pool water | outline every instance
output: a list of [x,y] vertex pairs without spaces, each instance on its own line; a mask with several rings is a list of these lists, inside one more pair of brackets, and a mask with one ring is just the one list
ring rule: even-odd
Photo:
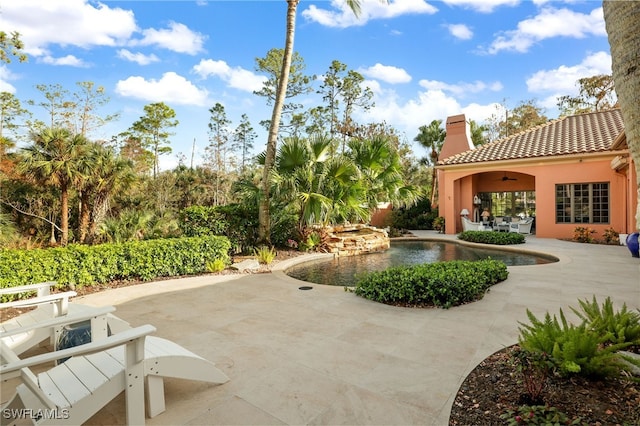
[[405,241],[403,242],[393,242],[390,249],[382,252],[346,257],[337,257],[332,259],[309,262],[294,266],[286,271],[287,275],[305,281],[320,284],[343,286],[354,286],[359,274],[370,271],[380,271],[394,266],[411,265],[451,260],[480,260],[489,258],[502,261],[508,266],[535,265],[550,263],[557,261],[551,258],[497,249],[476,248],[448,242],[424,241]]

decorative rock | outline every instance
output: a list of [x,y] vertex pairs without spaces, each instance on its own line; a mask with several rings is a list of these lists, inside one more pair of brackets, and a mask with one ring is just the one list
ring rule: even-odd
[[388,234],[385,230],[362,224],[350,224],[331,227],[326,228],[325,231],[329,234],[328,249],[329,253],[337,253],[338,256],[350,256],[373,252],[387,250],[390,246],[390,242]]
[[254,259],[248,259],[232,265],[231,264],[230,268],[235,269],[239,271],[255,271],[260,269],[260,265],[258,261]]

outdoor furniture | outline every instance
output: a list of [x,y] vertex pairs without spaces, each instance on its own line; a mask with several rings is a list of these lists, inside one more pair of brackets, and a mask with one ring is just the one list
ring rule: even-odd
[[509,222],[503,217],[496,217],[495,220],[494,226],[494,230],[501,232],[508,232],[510,228]]
[[462,216],[461,219],[462,219],[463,231],[476,231],[480,230],[481,225],[482,224],[477,222],[473,222],[466,217]]
[[509,228],[509,232],[512,232],[526,234],[530,234],[534,218],[530,217],[510,223]]
[[[153,417],[165,410],[164,389],[164,378],[168,377],[222,384],[228,381],[228,377],[207,360],[168,340],[148,335],[156,330],[149,325],[125,330],[107,337],[77,346],[21,359],[0,339],[2,362],[0,366],[0,380],[5,380],[20,377],[22,381],[16,388],[13,398],[1,409],[5,416],[19,416],[23,413],[48,413],[53,415],[30,419],[33,424],[82,424],[118,395],[125,391],[127,424],[144,424],[146,399],[148,416]],[[44,329],[67,321],[77,321],[80,315],[71,315],[50,320],[42,324]],[[67,361],[36,375],[29,368],[62,359]],[[3,417],[1,422],[16,420]],[[108,308],[95,308],[108,312]],[[19,332],[30,331],[25,328]],[[33,324],[30,329],[38,327]]]

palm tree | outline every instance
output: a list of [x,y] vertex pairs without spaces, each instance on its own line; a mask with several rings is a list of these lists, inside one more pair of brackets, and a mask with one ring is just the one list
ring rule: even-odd
[[55,128],[47,128],[37,133],[32,135],[33,144],[23,149],[18,169],[23,175],[37,183],[53,186],[60,190],[61,214],[61,244],[65,246],[68,242],[69,228],[69,192],[82,176],[79,167],[79,160],[84,154],[88,143],[86,138],[80,134],[72,135],[67,129]]
[[611,51],[613,76],[618,100],[625,125],[625,132],[628,145],[635,164],[638,184],[638,203],[636,215],[636,228],[640,230],[640,57],[637,52],[640,44],[640,1],[614,1],[608,0],[603,2],[604,17]]
[[91,144],[87,154],[80,161],[80,166],[86,178],[81,182],[80,195],[79,242],[91,241],[95,237],[99,223],[106,217],[110,196],[120,190],[125,189],[135,180],[135,175],[132,161],[116,155],[114,151],[97,144]]
[[415,203],[421,192],[414,186],[405,184],[401,159],[390,138],[383,135],[378,135],[369,140],[361,139],[352,139],[349,143],[349,155],[353,160],[360,172],[359,180],[365,191],[364,202],[370,212],[377,207],[379,202],[389,202],[396,207]]
[[429,150],[429,158],[424,161],[432,167],[432,183],[430,199],[432,206],[436,206],[437,182],[437,172],[435,167],[437,163],[440,151],[444,142],[446,135],[446,131],[441,127],[442,123],[442,120],[434,120],[427,126],[420,126],[418,135],[413,139]]
[[[269,130],[263,171],[261,185],[263,194],[260,200],[259,209],[259,227],[258,231],[260,240],[265,243],[270,243],[270,174],[274,164],[277,151],[277,141],[281,115],[286,95],[290,69],[293,55],[293,49],[295,34],[295,22],[299,0],[287,0],[286,35],[284,53],[280,77],[276,93]],[[360,0],[346,0],[347,4],[357,17],[360,13]]]

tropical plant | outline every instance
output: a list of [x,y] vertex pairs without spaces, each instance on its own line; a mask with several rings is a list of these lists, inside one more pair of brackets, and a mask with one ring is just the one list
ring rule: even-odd
[[[269,130],[261,183],[262,189],[262,195],[259,206],[259,226],[258,233],[261,240],[265,242],[270,242],[270,236],[271,220],[270,217],[270,206],[271,182],[270,175],[276,158],[277,150],[277,142],[281,116],[286,96],[294,49],[293,51],[295,35],[295,25],[297,9],[300,0],[287,0],[286,35],[284,51],[280,76],[275,96]],[[360,8],[360,0],[346,0],[347,5],[349,6],[356,16],[359,16]]]
[[226,264],[224,260],[219,258],[217,258],[212,261],[210,261],[206,262],[206,267],[207,271],[214,273],[219,272],[225,269],[226,268]]
[[605,337],[608,343],[631,343],[640,345],[640,311],[637,312],[629,311],[624,303],[620,311],[615,311],[610,297],[607,297],[600,307],[594,294],[592,301],[584,300],[579,300],[580,310],[573,308],[570,309],[584,322],[586,323],[588,328],[600,336]]
[[446,132],[442,127],[442,120],[434,120],[427,126],[424,125],[419,127],[419,134],[413,139],[429,151],[429,157],[424,159],[424,162],[432,167],[430,200],[432,205],[436,205],[437,191],[437,172],[435,167],[446,136]]
[[262,246],[258,248],[254,248],[254,255],[257,259],[259,263],[268,265],[272,263],[275,258],[277,253],[273,247]]
[[82,135],[72,135],[68,130],[59,128],[48,128],[32,136],[33,144],[22,150],[20,163],[18,165],[18,170],[29,179],[37,183],[53,186],[60,190],[61,216],[61,245],[67,245],[69,238],[69,200],[70,192],[83,176],[79,166],[79,160],[86,153],[88,141]]
[[[635,165],[636,175],[640,177],[640,119],[640,68],[638,61],[637,46],[640,45],[640,2],[634,1],[621,1],[605,0],[603,4],[604,19],[611,51],[613,78],[619,103],[625,126],[625,133],[628,146]],[[636,214],[636,228],[640,230],[640,198],[638,196]]]

